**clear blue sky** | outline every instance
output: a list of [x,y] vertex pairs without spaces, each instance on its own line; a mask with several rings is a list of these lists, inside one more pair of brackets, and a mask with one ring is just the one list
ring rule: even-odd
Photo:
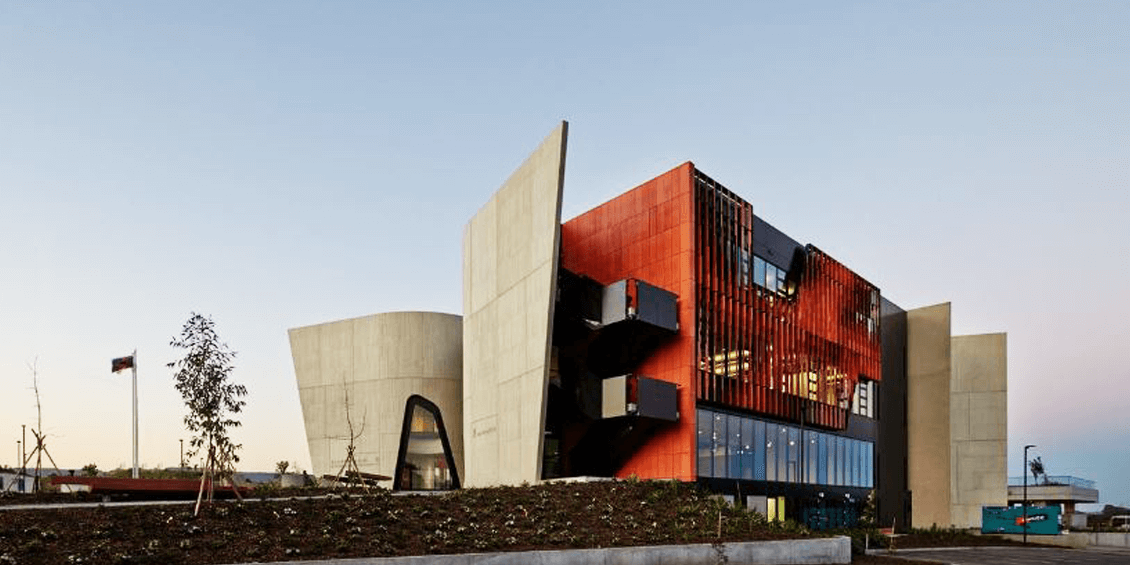
[[889,298],[907,308],[952,300],[955,333],[1009,332],[1009,474],[1021,474],[1020,446],[1035,443],[1050,473],[1096,478],[1104,501],[1130,506],[1130,364],[1130,222],[1130,4],[1123,2],[903,2],[569,3],[281,2],[0,3],[0,462],[14,464],[20,423],[35,423],[29,363],[37,360],[49,447],[59,465],[114,467],[130,462],[129,378],[109,374],[109,359],[139,349],[143,464],[176,465],[184,411],[164,364],[178,355],[167,344],[193,310],[211,315],[238,356],[236,378],[251,389],[241,431],[245,468],[262,470],[285,458],[310,468],[286,332],[291,327],[391,310],[461,311],[461,232],[467,220],[559,119],[571,121],[564,209],[568,218],[688,159],[752,203],[757,213],[800,241],[816,244],[880,287]]

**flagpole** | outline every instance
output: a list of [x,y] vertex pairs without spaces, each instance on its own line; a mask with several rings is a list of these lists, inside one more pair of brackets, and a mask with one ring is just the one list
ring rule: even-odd
[[132,477],[135,479],[140,478],[139,472],[138,455],[138,406],[137,383],[137,354],[135,349],[133,353],[132,374],[132,412],[133,460]]

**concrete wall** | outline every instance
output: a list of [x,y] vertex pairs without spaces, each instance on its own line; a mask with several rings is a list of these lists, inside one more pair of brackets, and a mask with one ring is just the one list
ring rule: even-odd
[[894,523],[902,532],[909,523],[909,488],[907,480],[907,433],[906,328],[907,312],[882,296],[880,302],[882,353],[882,380],[879,385],[879,415],[878,440],[876,444],[877,510],[878,524],[888,527]]
[[523,565],[531,564],[554,565],[713,565],[726,562],[738,564],[850,564],[852,560],[850,537],[840,537],[781,541],[735,542],[710,544],[621,547],[608,548],[436,555],[355,559],[336,561],[303,562],[309,565],[339,563],[350,563],[358,565]]
[[959,527],[980,527],[982,506],[1006,506],[1008,502],[1007,469],[1007,345],[1006,333],[959,336],[951,338],[952,374],[950,395],[951,477],[951,522]]
[[313,469],[316,475],[337,474],[345,458],[349,435],[345,406],[348,392],[349,415],[357,432],[364,429],[356,443],[355,457],[362,471],[394,476],[406,403],[409,396],[419,394],[437,405],[441,412],[459,473],[463,477],[462,388],[462,324],[459,315],[424,312],[392,312],[293,329],[288,331]]
[[1088,540],[1091,545],[1115,547],[1130,547],[1130,533],[1112,532],[1091,532],[1086,534]]
[[950,303],[945,303],[907,311],[907,393],[908,483],[912,498],[911,526],[918,528],[927,528],[934,524],[945,527],[951,523],[951,438],[950,416],[951,342]]
[[[1030,477],[1027,492],[1029,502],[1035,501],[1056,504],[1064,503],[1073,505],[1083,503],[1097,503],[1099,499],[1099,490],[1090,488],[1085,488],[1073,485],[1037,485]],[[1011,485],[1007,487],[1009,504],[1018,503],[1024,500],[1024,485]]]
[[509,178],[466,226],[463,239],[464,375],[464,426],[467,451],[465,485],[470,487],[535,482],[541,479],[543,436],[554,300],[559,250],[561,201],[564,171],[567,124],[562,122]]
[[912,494],[911,526],[921,528],[937,526],[980,527],[983,506],[1006,506],[1008,501],[1007,472],[1007,341],[1005,333],[951,337],[951,310],[949,302],[907,311],[908,484]]

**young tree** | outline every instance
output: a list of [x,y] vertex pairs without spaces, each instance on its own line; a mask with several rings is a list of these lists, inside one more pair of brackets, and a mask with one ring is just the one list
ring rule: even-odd
[[1029,466],[1032,473],[1034,482],[1038,484],[1040,475],[1043,474],[1045,478],[1044,483],[1046,484],[1047,480],[1047,476],[1044,469],[1044,466],[1040,457],[1036,457],[1029,462]]
[[212,319],[193,312],[182,328],[181,336],[169,342],[174,347],[185,350],[184,357],[167,365],[175,371],[176,388],[181,394],[190,412],[184,418],[185,426],[193,433],[188,454],[190,458],[202,452],[205,464],[196,509],[198,513],[205,485],[209,484],[209,498],[211,498],[211,478],[217,479],[230,478],[239,459],[238,452],[241,445],[232,442],[228,434],[230,429],[241,425],[234,417],[246,403],[241,398],[247,395],[246,387],[230,381],[235,352],[219,339]]

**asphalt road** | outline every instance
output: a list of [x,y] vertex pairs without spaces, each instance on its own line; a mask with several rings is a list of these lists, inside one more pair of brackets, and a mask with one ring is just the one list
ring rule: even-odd
[[907,550],[899,550],[894,556],[912,559],[932,560],[953,565],[1126,565],[1130,565],[1130,549],[1098,547],[1091,547],[1084,549],[1071,549],[1024,547],[992,547]]

